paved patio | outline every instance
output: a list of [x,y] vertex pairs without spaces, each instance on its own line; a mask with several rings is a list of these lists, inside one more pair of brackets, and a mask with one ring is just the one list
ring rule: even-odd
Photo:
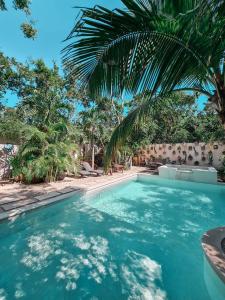
[[94,176],[85,178],[73,178],[67,177],[62,181],[51,183],[47,183],[32,185],[26,185],[17,183],[7,184],[0,186],[0,221],[9,218],[13,218],[14,216],[39,207],[64,199],[73,195],[79,192],[82,192],[94,189],[114,182],[118,182],[123,179],[131,177],[137,173],[146,172],[148,169],[141,167],[132,167],[132,169],[124,172],[125,173],[113,173],[112,177],[111,175],[97,176],[99,177]]

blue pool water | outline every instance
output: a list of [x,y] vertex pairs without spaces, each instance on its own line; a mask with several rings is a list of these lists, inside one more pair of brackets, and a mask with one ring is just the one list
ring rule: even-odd
[[225,187],[186,182],[161,180],[155,177],[151,181],[143,179],[138,181],[131,181],[94,194],[83,197],[75,197],[51,206],[30,213],[11,221],[0,224],[0,299],[61,299],[120,300],[124,299],[137,300],[160,300],[164,299],[179,300],[218,300],[221,295],[213,299],[212,292],[207,291],[212,281],[205,273],[204,258],[200,243],[201,237],[206,230],[225,224]]

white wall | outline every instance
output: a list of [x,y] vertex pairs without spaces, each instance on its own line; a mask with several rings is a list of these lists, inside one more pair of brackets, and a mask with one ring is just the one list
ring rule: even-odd
[[[200,166],[207,166],[209,162],[208,154],[211,150],[213,154],[213,166],[218,169],[222,166],[223,151],[225,155],[225,144],[221,142],[215,142],[210,144],[202,143],[195,143],[161,144],[153,144],[148,146],[144,149],[141,150],[143,154],[140,154],[140,157],[150,159],[151,156],[155,157],[156,159],[161,158],[163,159],[168,158],[172,161],[178,161],[178,157],[179,155],[183,160],[185,156],[182,152],[186,150],[187,156],[186,165],[194,165],[194,161],[198,161]],[[189,160],[188,157],[190,155],[194,158],[191,160]],[[205,157],[205,161],[203,161],[202,157]]]

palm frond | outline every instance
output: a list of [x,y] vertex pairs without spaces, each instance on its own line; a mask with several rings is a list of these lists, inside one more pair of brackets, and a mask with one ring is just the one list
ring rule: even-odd
[[147,90],[152,90],[153,94],[159,89],[163,91],[168,91],[173,89],[175,85],[185,84],[189,86],[197,85],[203,81],[210,71],[205,64],[204,59],[190,47],[185,45],[181,39],[170,35],[158,32],[147,32],[133,32],[120,37],[112,42],[98,58],[97,62],[88,69],[84,65],[80,65],[74,69],[75,75],[82,82],[84,86],[88,87],[89,93],[94,97],[101,95],[121,95],[124,90],[135,93]]
[[0,10],[7,10],[5,3],[5,1],[4,0],[0,0]]
[[161,98],[162,96],[153,98],[149,97],[145,98],[141,104],[124,118],[122,122],[120,124],[114,131],[112,135],[109,143],[107,146],[105,154],[104,161],[105,169],[107,170],[110,164],[112,159],[120,148],[124,145],[127,139],[131,134],[133,131],[138,130],[154,108],[154,107]]
[[[181,1],[171,1],[173,9],[181,12],[175,20],[172,16],[164,16],[167,11],[166,4],[170,1],[161,1],[160,5],[149,0],[128,0],[123,2],[129,10],[124,12],[120,10],[110,11],[100,7],[85,10],[80,22],[76,25],[68,39],[73,41],[64,49],[64,63],[70,74],[79,80],[82,86],[94,97],[101,95],[106,96],[121,95],[124,90],[133,93],[141,92],[147,89],[156,92],[157,90],[168,91],[179,85],[183,85],[189,88],[208,84],[206,77],[212,77],[210,65],[219,65],[225,46],[225,26],[215,26],[212,32],[210,25],[210,14],[205,15],[205,21],[195,28],[190,29],[189,24],[194,15],[200,12],[196,1],[188,1],[181,10]],[[182,15],[182,10],[191,9],[195,12]],[[75,36],[79,38],[73,43]]]

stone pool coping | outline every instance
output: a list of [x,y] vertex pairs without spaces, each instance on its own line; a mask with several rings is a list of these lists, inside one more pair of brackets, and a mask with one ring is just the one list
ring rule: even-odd
[[204,253],[208,261],[213,269],[223,282],[225,283],[225,254],[222,248],[222,242],[225,238],[225,227],[217,227],[219,228],[212,229],[206,232],[202,237],[202,247],[204,251]]
[[[44,188],[44,185],[40,185],[39,190],[36,185],[34,186],[30,186],[31,190],[29,190],[24,195],[23,191],[23,187],[25,188],[27,187],[21,185],[18,192],[15,198],[15,193],[11,193],[14,187],[13,183],[5,189],[6,193],[1,193],[1,186],[0,189],[0,221],[10,220],[21,214],[46,206],[47,206],[66,199],[76,195],[92,192],[120,183],[124,182],[127,180],[137,177],[138,174],[142,174],[146,172],[146,168],[135,168],[135,167],[131,170],[123,173],[117,173],[112,176],[108,176],[90,177],[83,179],[75,179],[72,181],[70,181],[70,186],[64,186],[60,189],[53,188],[51,187],[55,187],[54,184],[50,185],[51,188]],[[64,184],[58,183],[60,187]],[[149,173],[148,176],[152,176]],[[14,185],[17,187],[18,189],[18,185]]]

